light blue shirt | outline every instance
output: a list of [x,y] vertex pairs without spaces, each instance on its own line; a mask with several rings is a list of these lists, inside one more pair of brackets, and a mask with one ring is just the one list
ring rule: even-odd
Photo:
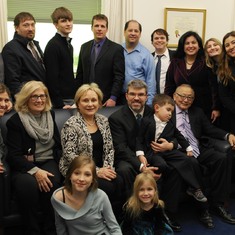
[[127,89],[127,85],[131,80],[135,79],[139,79],[145,81],[148,87],[148,96],[147,105],[153,106],[152,105],[152,101],[156,92],[155,68],[154,59],[149,50],[139,43],[138,44],[134,49],[133,51],[129,52],[126,49],[126,45],[124,42],[123,46],[124,50],[125,62],[125,79],[123,89],[123,93],[125,93]]

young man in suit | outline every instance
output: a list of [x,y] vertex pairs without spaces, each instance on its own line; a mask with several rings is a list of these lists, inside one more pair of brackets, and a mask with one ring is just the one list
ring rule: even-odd
[[166,76],[166,73],[171,60],[173,58],[174,52],[174,51],[167,48],[168,43],[169,39],[169,35],[167,31],[161,28],[157,28],[159,29],[154,30],[152,34],[151,35],[151,42],[155,50],[152,54],[153,55],[156,68],[159,61],[160,59],[161,61],[160,72],[158,76],[156,72],[157,93],[164,93]]
[[[140,117],[139,116],[143,117],[152,116],[153,112],[151,108],[147,105],[146,105],[148,88],[146,83],[139,79],[134,79],[129,82],[127,86],[126,96],[127,104],[110,116],[109,121],[114,145],[115,151],[115,169],[122,177],[124,181],[126,199],[129,197],[132,191],[135,176],[145,169],[144,165],[136,156],[136,139],[139,129],[138,121]],[[168,212],[175,213],[177,210],[178,203],[181,190],[181,182],[180,177],[176,171],[172,170],[168,175],[162,190],[164,192],[162,198],[165,202]],[[176,231],[180,231],[181,229],[180,225],[172,218],[167,218],[170,226]],[[169,144],[166,140],[163,144],[159,144],[158,148],[161,150],[169,148]],[[151,170],[155,178],[158,179],[159,175],[154,172],[157,168],[150,166],[146,168]]]
[[2,51],[2,55],[4,63],[5,83],[8,87],[11,93],[12,98],[14,99],[14,95],[20,90],[23,83],[33,80],[45,82],[46,78],[45,68],[43,62],[43,53],[40,47],[38,42],[34,40],[35,34],[35,20],[31,13],[25,12],[21,12],[15,16],[14,21],[15,33],[13,39],[5,45]]
[[99,14],[92,17],[92,30],[94,35],[94,39],[83,44],[80,51],[76,77],[79,87],[83,84],[94,82],[98,84],[104,95],[103,102],[103,106],[115,106],[118,98],[120,96],[125,76],[125,66],[123,50],[122,46],[108,39],[106,35],[108,31],[108,19],[104,14]]
[[71,40],[72,40],[69,36],[72,31],[73,27],[73,16],[71,11],[63,7],[59,7],[54,10],[51,16],[54,25],[57,31],[55,35],[47,44],[44,54],[44,59],[46,70],[46,82],[53,105],[53,108],[58,108],[69,109],[73,105],[74,101],[73,101],[77,87],[75,81],[73,67],[73,47],[71,44]]
[[[214,149],[213,146],[208,137],[224,140],[228,140],[233,150],[235,150],[235,136],[223,130],[218,128],[211,124],[206,116],[200,108],[192,105],[195,97],[194,91],[189,84],[183,84],[177,88],[173,96],[175,103],[175,114],[172,119],[176,124],[176,126],[189,142],[192,146],[196,144],[199,150],[199,154],[193,156],[201,165],[206,166],[210,176],[211,181],[209,195],[210,212],[220,217],[225,222],[231,224],[235,224],[235,219],[232,215],[228,213],[224,206],[224,202],[226,201],[228,196],[229,186],[231,184],[230,163],[230,157],[224,153],[219,152]],[[208,207],[202,211],[200,218],[201,222],[208,227],[213,221],[208,209]],[[192,141],[192,138],[189,138],[190,135],[194,137],[195,141]],[[186,116],[186,122],[183,118],[184,112]],[[188,127],[185,127],[187,123]]]

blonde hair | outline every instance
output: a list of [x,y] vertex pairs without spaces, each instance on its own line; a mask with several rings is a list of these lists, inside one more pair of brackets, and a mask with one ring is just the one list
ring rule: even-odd
[[89,84],[85,84],[80,87],[79,88],[76,92],[75,96],[74,101],[78,108],[78,103],[83,95],[87,93],[89,89],[90,90],[93,91],[97,94],[98,98],[99,104],[102,105],[103,95],[102,91],[100,89],[96,83],[93,83]]
[[52,107],[51,101],[49,95],[48,89],[47,88],[42,82],[38,81],[30,81],[26,83],[25,83],[19,92],[15,96],[16,101],[14,107],[17,112],[21,112],[28,113],[30,112],[28,106],[28,102],[33,92],[34,92],[38,89],[42,89],[47,97],[46,101],[45,102],[46,104],[44,109],[43,112],[49,111]]
[[205,42],[204,49],[205,57],[206,65],[211,68],[215,73],[216,71],[216,61],[211,57],[209,55],[207,51],[207,46],[210,41],[212,41],[216,43],[216,44],[220,46],[221,50],[221,54],[219,56],[219,61],[221,60],[222,50],[222,43],[220,42],[221,41],[215,38],[211,38],[209,39]]
[[143,172],[136,176],[136,178],[134,184],[133,193],[124,206],[126,207],[126,211],[129,212],[132,218],[136,218],[140,215],[142,210],[141,203],[141,202],[138,195],[141,187],[144,183],[149,182],[153,188],[154,188],[155,192],[153,200],[153,203],[156,204],[161,207],[164,207],[164,202],[161,200],[159,198],[156,180],[153,177],[151,173],[146,171],[147,172]]

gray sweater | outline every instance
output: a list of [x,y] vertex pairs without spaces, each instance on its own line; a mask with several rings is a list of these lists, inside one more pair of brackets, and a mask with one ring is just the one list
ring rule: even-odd
[[57,235],[76,235],[80,234],[89,235],[99,235],[103,234],[108,235],[108,234],[117,235],[123,235],[113,213],[111,205],[107,196],[104,191],[98,189],[94,191],[89,192],[85,202],[83,206],[78,210],[72,208],[63,202],[60,201],[55,198],[56,191],[57,192],[63,188],[58,188],[53,194],[51,199],[52,205],[55,211],[55,220]]

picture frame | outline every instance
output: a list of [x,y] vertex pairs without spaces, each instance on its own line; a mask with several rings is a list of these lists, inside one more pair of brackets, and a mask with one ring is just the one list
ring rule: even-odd
[[176,48],[178,44],[178,41],[181,35],[188,31],[194,31],[198,33],[202,39],[204,44],[205,37],[206,23],[206,9],[194,9],[174,8],[165,8],[164,15],[164,29],[168,32],[169,36],[168,47],[172,48]]

